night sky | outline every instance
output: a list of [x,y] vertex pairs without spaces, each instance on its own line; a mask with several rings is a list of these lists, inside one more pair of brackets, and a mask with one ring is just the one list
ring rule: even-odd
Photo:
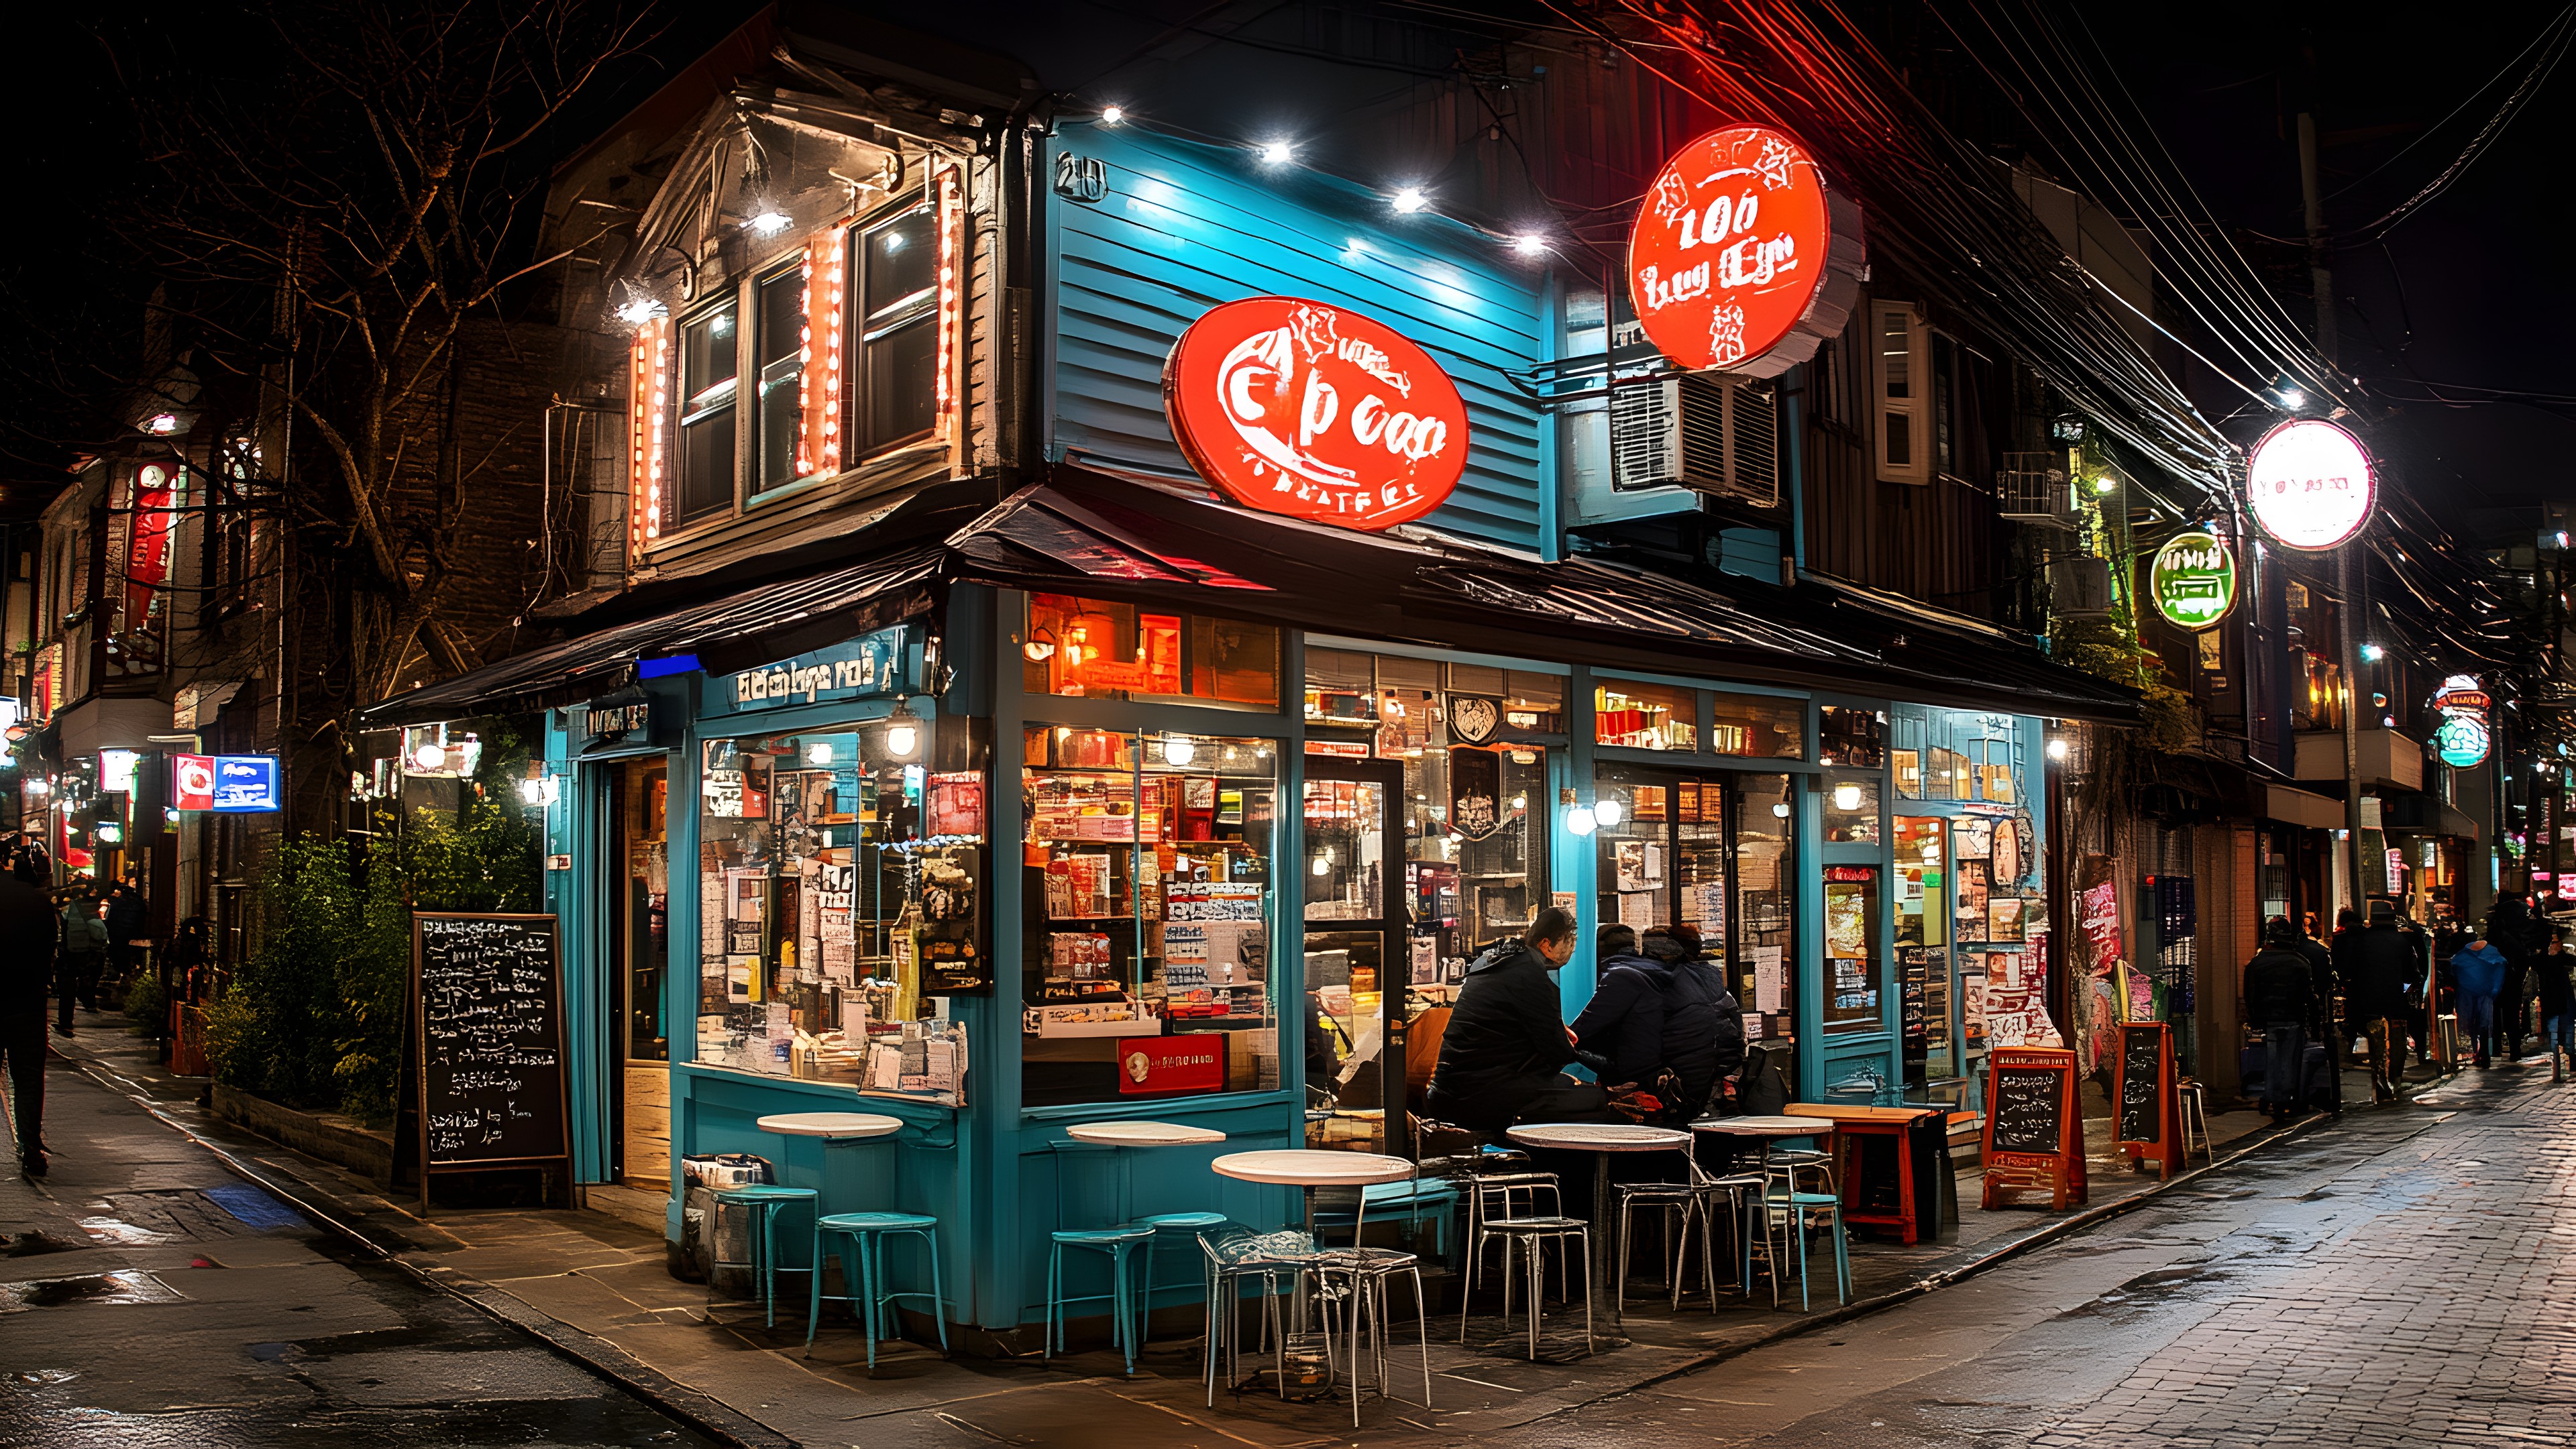
[[[2491,79],[2558,14],[2542,5],[2458,7],[2473,23],[2439,24],[2437,8],[2375,0],[2324,7],[2167,0],[2153,5],[2087,5],[2081,11],[2185,173],[2304,327],[2313,315],[2302,252],[2252,235],[2297,239],[2302,229],[2291,117],[2305,86],[2302,44],[2314,47],[2315,105],[2324,133],[2329,226],[2356,227],[2392,207],[2443,169],[2514,88],[2519,65],[2438,130],[2425,131]],[[2560,339],[2572,319],[2563,272],[2575,210],[2559,151],[2576,124],[2576,65],[2549,76],[2501,139],[2444,194],[2378,245],[2336,253],[2336,289],[2344,296],[2342,363],[2393,408],[2375,432],[2397,482],[2429,500],[2501,505],[2570,497],[2565,455],[2576,421],[2521,406],[2395,402],[2389,394],[2422,395],[2426,380],[2576,397],[2576,351]],[[46,57],[16,77],[37,125],[0,163],[24,209],[0,245],[0,279],[13,354],[0,369],[2,512],[42,502],[45,470],[78,426],[64,393],[115,365],[131,338],[94,346],[76,340],[141,313],[134,280],[115,271],[114,229],[137,224],[129,81],[145,92],[180,67],[256,86],[256,52],[240,43],[244,13],[216,7],[154,3],[95,10],[42,8],[21,24],[23,53]],[[1178,22],[1224,31],[1242,14],[1193,0],[1072,0],[1043,6],[1003,3],[924,9],[863,1],[853,8],[1019,54],[1052,86],[1098,85],[1103,72],[1149,79],[1156,63],[1118,64]],[[671,6],[662,63],[686,60],[747,4]],[[610,116],[658,82],[661,69],[638,65],[599,109]],[[1014,44],[1033,21],[1055,34]]]

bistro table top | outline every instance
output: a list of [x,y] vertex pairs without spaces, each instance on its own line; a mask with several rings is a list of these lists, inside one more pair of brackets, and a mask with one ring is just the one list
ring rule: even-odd
[[1833,1129],[1830,1119],[1796,1117],[1781,1115],[1753,1115],[1702,1119],[1690,1123],[1693,1131],[1752,1136],[1828,1136]]
[[1389,1156],[1349,1151],[1306,1149],[1248,1151],[1218,1157],[1210,1164],[1216,1173],[1240,1180],[1271,1184],[1310,1186],[1364,1185],[1412,1178],[1417,1170],[1412,1162]]
[[1065,1129],[1067,1137],[1082,1142],[1115,1146],[1200,1145],[1226,1142],[1228,1134],[1211,1128],[1162,1122],[1117,1120],[1074,1124]]
[[826,1111],[769,1115],[759,1118],[756,1124],[761,1130],[778,1134],[840,1139],[859,1139],[892,1135],[900,1131],[904,1125],[900,1119],[882,1114]]
[[1605,1152],[1631,1152],[1671,1150],[1688,1146],[1692,1138],[1684,1131],[1633,1124],[1541,1123],[1511,1127],[1507,1133],[1513,1140],[1535,1146]]

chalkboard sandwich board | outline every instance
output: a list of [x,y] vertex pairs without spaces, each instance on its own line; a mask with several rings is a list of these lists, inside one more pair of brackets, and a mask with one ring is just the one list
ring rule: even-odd
[[2088,1196],[2077,1069],[2073,1051],[2041,1048],[1998,1048],[1990,1054],[1983,1147],[1984,1175],[1983,1206],[1996,1209],[2009,1192],[2049,1190],[2052,1209],[2085,1202]]
[[421,1198],[426,1209],[431,1177],[436,1173],[561,1165],[569,1188],[571,1160],[557,919],[547,914],[414,913],[412,1006]]
[[2168,1177],[2182,1166],[2182,1160],[2170,1025],[2152,1022],[2120,1025],[2115,1094],[2114,1143],[2129,1152],[2133,1166],[2142,1167],[2152,1159]]

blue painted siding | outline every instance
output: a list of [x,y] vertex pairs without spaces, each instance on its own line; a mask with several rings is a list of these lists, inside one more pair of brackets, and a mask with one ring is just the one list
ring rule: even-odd
[[1181,475],[1190,471],[1164,420],[1160,377],[1169,350],[1188,323],[1217,303],[1258,295],[1298,296],[1350,307],[1391,325],[1431,352],[1455,381],[1468,407],[1472,439],[1466,475],[1451,500],[1424,520],[1433,528],[1548,554],[1555,465],[1538,408],[1509,380],[1547,355],[1544,270],[1435,216],[1394,217],[1380,196],[1310,172],[1272,175],[1248,154],[1123,128],[1069,125],[1054,139],[1042,174],[1053,176],[1057,153],[1099,159],[1107,168],[1108,194],[1090,205],[1048,193],[1049,288],[1045,314],[1050,386],[1049,451]]

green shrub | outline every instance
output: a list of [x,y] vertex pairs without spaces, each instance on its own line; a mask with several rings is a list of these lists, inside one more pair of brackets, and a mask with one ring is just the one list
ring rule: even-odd
[[129,1031],[138,1036],[155,1037],[167,1029],[168,999],[156,971],[144,970],[138,972],[128,986],[122,1007],[129,1020]]

